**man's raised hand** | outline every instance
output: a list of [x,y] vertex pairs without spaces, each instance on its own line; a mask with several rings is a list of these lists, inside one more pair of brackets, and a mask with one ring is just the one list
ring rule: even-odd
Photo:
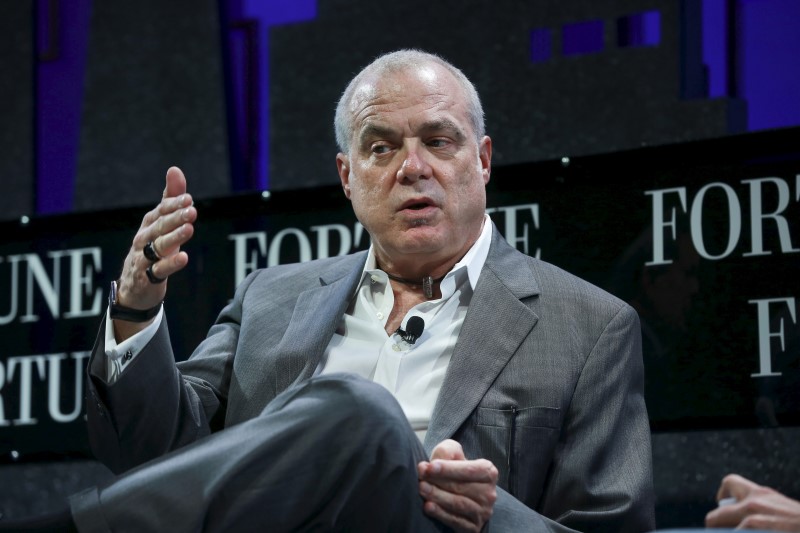
[[[148,309],[158,305],[166,296],[166,283],[158,280],[164,280],[185,267],[188,263],[188,255],[180,249],[193,235],[197,213],[191,197],[186,191],[186,180],[182,171],[176,167],[171,167],[166,173],[166,183],[161,202],[143,218],[124,263],[118,286],[117,301],[121,305],[135,309]],[[115,320],[115,330],[118,342],[142,329],[146,325],[130,323],[121,324]],[[157,257],[158,261],[153,261],[145,256],[144,249],[148,243]]]

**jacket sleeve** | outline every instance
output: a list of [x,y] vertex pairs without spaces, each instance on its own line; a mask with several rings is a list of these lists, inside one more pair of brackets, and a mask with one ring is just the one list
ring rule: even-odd
[[622,305],[598,337],[582,368],[564,423],[561,441],[558,446],[547,490],[541,503],[542,513],[577,531],[640,532],[654,529],[654,499],[652,483],[652,464],[649,423],[643,395],[644,372],[641,351],[641,334],[637,315],[629,305]]
[[256,273],[252,273],[240,286],[232,302],[222,311],[203,342],[192,355],[191,373],[182,373],[175,362],[165,316],[155,336],[130,363],[115,382],[107,384],[104,340],[105,320],[101,326],[88,367],[87,394],[87,416],[90,446],[95,456],[116,474],[188,444],[222,427],[232,364],[239,333],[242,300]]

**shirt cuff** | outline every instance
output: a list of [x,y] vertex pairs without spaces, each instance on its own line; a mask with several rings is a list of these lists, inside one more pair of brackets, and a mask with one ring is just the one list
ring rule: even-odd
[[106,368],[106,377],[108,384],[116,381],[122,372],[141,350],[155,336],[163,318],[163,303],[153,321],[144,329],[120,343],[117,343],[114,333],[113,321],[110,316],[110,308],[107,309],[105,335],[105,353],[108,358]]

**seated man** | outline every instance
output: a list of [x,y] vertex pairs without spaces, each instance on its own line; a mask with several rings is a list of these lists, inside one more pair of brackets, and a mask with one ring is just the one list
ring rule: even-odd
[[109,486],[85,492],[72,499],[72,513],[79,530],[129,529],[138,531],[423,530],[587,531],[636,532],[654,528],[649,426],[644,403],[640,332],[636,313],[620,300],[553,266],[520,253],[507,244],[486,215],[485,185],[490,179],[492,142],[485,134],[482,107],[474,87],[460,71],[435,55],[405,50],[379,57],[352,80],[337,106],[335,125],[340,150],[336,162],[343,190],[372,240],[368,252],[255,271],[243,283],[190,359],[175,365],[163,309],[167,278],[182,269],[190,258],[179,248],[192,237],[197,215],[180,169],[170,168],[162,202],[145,216],[128,255],[90,364],[89,421],[93,451],[116,473],[137,467]]

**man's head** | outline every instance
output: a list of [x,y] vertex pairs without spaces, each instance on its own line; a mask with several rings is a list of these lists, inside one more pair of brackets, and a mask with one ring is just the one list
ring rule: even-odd
[[416,51],[400,51],[380,57],[356,76],[342,96],[336,112],[337,138],[341,151],[337,156],[337,166],[346,196],[351,200],[356,215],[372,236],[376,254],[382,266],[409,274],[430,273],[451,267],[469,248],[480,234],[485,210],[485,187],[490,175],[491,141],[484,133],[482,108],[474,87],[459,70],[436,56]]
[[361,71],[352,79],[343,93],[337,105],[334,124],[337,144],[341,152],[348,153],[350,145],[352,132],[352,119],[350,106],[355,90],[367,76],[377,77],[428,63],[433,62],[443,67],[452,74],[460,86],[466,98],[467,110],[476,137],[479,141],[485,134],[485,125],[483,108],[478,93],[471,81],[456,67],[435,54],[410,49],[392,52],[380,56]]

